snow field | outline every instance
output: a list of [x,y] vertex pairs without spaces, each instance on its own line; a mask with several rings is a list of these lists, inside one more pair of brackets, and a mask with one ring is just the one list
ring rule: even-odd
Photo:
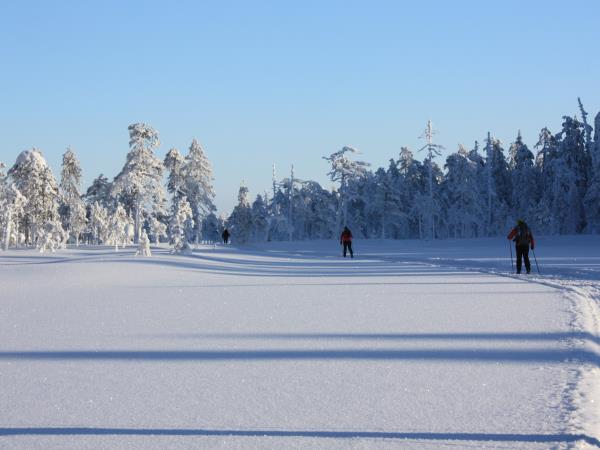
[[[583,448],[593,445],[598,435],[591,400],[597,401],[597,336],[591,330],[596,307],[594,271],[571,267],[553,275],[516,279],[505,274],[509,262],[492,240],[467,242],[356,242],[356,260],[341,259],[335,242],[277,243],[240,249],[229,247],[202,247],[189,257],[172,255],[155,248],[151,258],[134,257],[134,248],[116,253],[108,248],[82,248],[41,255],[26,249],[0,253],[0,448],[476,448]],[[581,257],[594,269],[588,245],[564,245],[537,248],[539,259]],[[587,274],[586,307],[573,292],[547,284],[579,284],[584,282],[564,275]]]

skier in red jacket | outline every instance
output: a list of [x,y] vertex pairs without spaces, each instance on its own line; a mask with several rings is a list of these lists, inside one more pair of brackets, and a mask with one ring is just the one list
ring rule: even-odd
[[522,262],[524,258],[527,275],[531,272],[531,267],[529,257],[529,246],[533,251],[535,247],[535,241],[530,229],[523,220],[519,219],[516,226],[511,231],[506,238],[515,241],[517,265],[517,274],[521,274]]
[[350,257],[353,258],[352,239],[352,234],[348,227],[346,226],[345,225],[343,232],[341,233],[340,240],[340,245],[343,245],[343,256],[346,257],[347,251],[348,250],[350,254]]

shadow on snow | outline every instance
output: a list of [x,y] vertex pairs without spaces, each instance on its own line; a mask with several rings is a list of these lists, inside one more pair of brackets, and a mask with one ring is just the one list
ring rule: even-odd
[[294,350],[290,349],[274,350],[216,350],[198,351],[192,350],[150,351],[116,350],[89,351],[85,350],[61,351],[0,351],[0,360],[16,361],[21,360],[52,361],[104,361],[108,360],[133,362],[154,361],[182,361],[203,362],[226,361],[256,361],[317,360],[326,361],[347,360],[426,361],[463,362],[500,362],[520,364],[539,363],[559,364],[590,363],[600,367],[600,356],[593,351],[582,349],[565,350],[549,349],[425,349],[421,350],[369,349]]
[[228,437],[284,437],[347,439],[387,439],[449,441],[478,441],[523,443],[527,442],[540,443],[574,443],[580,441],[600,448],[600,440],[584,434],[535,434],[501,433],[480,433],[452,432],[443,433],[423,432],[392,432],[370,431],[336,431],[255,429],[247,430],[225,429],[192,429],[170,428],[102,428],[80,427],[46,427],[44,428],[0,428],[0,436],[136,436],[195,436],[208,437],[213,436]]

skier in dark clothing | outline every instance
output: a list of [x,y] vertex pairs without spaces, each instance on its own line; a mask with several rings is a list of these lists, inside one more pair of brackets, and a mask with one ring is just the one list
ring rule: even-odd
[[225,229],[222,234],[222,237],[224,244],[228,244],[229,239],[230,235],[230,234],[228,230],[229,229]]
[[523,220],[519,219],[515,228],[512,229],[506,238],[515,241],[517,266],[517,274],[521,274],[522,262],[524,258],[527,275],[531,270],[531,266],[528,254],[529,254],[529,247],[534,251],[535,245],[535,241],[530,229]]
[[345,258],[348,250],[351,258],[353,258],[352,239],[352,234],[348,227],[346,225],[340,237],[340,245],[343,245],[343,255]]

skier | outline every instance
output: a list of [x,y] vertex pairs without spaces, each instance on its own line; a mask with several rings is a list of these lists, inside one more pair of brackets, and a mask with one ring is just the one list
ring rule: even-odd
[[227,245],[229,240],[230,234],[227,228],[223,231],[222,235],[223,243]]
[[523,258],[525,262],[526,273],[529,274],[531,270],[531,266],[529,258],[529,247],[534,251],[535,245],[534,237],[526,223],[522,219],[518,219],[517,224],[508,235],[507,239],[515,241],[517,265],[517,274],[521,274],[522,262]]
[[347,251],[348,250],[350,254],[350,257],[353,258],[352,239],[352,234],[348,227],[346,225],[340,237],[340,245],[343,245],[343,256],[346,257]]

